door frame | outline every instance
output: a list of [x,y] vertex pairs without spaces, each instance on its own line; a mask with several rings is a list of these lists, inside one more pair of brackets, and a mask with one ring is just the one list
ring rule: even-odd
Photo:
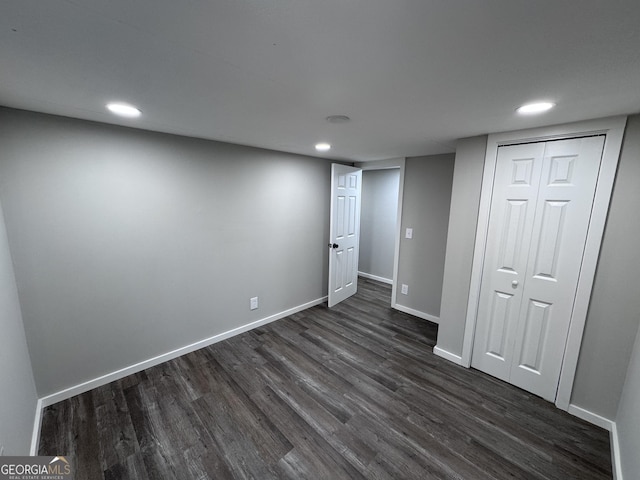
[[396,309],[397,279],[398,279],[399,261],[401,234],[402,210],[406,159],[403,157],[384,160],[356,163],[355,166],[364,170],[377,170],[400,169],[400,174],[398,191],[397,216],[395,234],[394,259],[391,301],[391,307]]
[[606,135],[602,159],[587,236],[585,247],[562,365],[555,403],[557,407],[566,411],[569,407],[595,274],[601,244],[616,173],[627,116],[619,116],[560,125],[493,134],[488,136],[475,241],[466,319],[461,357],[461,365],[470,368],[480,294],[482,272],[484,263],[494,176],[499,146],[557,140],[603,134]]

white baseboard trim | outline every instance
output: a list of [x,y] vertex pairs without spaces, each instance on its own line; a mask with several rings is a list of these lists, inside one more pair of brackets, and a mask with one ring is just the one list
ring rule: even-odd
[[33,456],[37,456],[39,447],[40,431],[41,431],[42,417],[43,410],[42,399],[38,399],[37,401],[31,443],[29,455]]
[[439,324],[440,318],[436,316],[432,315],[410,308],[397,303],[392,307],[400,311],[429,321],[434,323]]
[[388,278],[382,277],[367,273],[359,271],[358,272],[358,276],[360,276],[364,278],[371,279],[383,283],[391,285],[393,284],[393,280]]
[[39,401],[41,409],[93,389],[170,360],[242,333],[320,304],[327,300],[326,296],[261,319],[199,341],[163,354],[90,380],[43,397]]
[[577,406],[573,404],[569,404],[568,413],[584,420],[594,425],[601,427],[610,432],[612,431],[614,422],[606,418],[585,409]]
[[611,456],[612,460],[613,480],[623,480],[622,468],[621,466],[620,449],[616,422],[612,422],[612,427],[610,431]]
[[610,440],[611,456],[613,475],[613,480],[623,480],[621,466],[620,449],[616,422],[608,419],[585,409],[572,404],[570,404],[567,412],[590,423],[605,429],[610,432]]
[[462,362],[462,357],[445,350],[440,347],[436,345],[433,350],[433,353],[437,356],[441,357],[454,363],[461,366],[464,366]]

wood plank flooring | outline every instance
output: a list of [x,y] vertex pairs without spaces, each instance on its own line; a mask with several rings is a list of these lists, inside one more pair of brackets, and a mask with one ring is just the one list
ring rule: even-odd
[[390,309],[390,287],[361,278],[358,294],[331,310],[318,306],[45,408],[39,450],[40,455],[68,455],[76,468],[76,480],[149,479],[401,479],[612,479],[608,433],[556,409],[552,404],[477,371],[461,368],[432,354],[438,326]]

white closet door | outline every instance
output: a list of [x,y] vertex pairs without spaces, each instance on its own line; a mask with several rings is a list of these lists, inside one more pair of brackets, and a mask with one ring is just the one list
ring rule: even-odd
[[604,136],[548,142],[546,146],[533,229],[534,233],[527,264],[521,305],[517,324],[513,366],[510,379],[511,383],[551,401],[555,400],[556,393],[584,250],[604,143]]
[[497,159],[475,339],[472,360],[472,366],[550,400],[554,400],[556,392],[584,249],[605,137],[599,136],[548,142],[499,147]]
[[514,320],[518,314],[522,296],[522,288],[517,288],[524,278],[532,232],[537,194],[542,167],[544,143],[500,147],[498,151],[485,258],[472,361],[472,366],[503,380],[509,381],[513,353],[516,324]]

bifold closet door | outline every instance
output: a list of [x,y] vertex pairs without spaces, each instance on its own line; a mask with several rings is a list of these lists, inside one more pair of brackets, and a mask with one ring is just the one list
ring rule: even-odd
[[534,215],[545,144],[540,143],[503,147],[498,150],[490,217],[481,286],[481,290],[472,360],[472,366],[505,381],[509,381],[512,361],[517,317],[522,297],[522,287],[532,234]]
[[555,398],[583,255],[604,143],[604,135],[573,139],[500,147],[498,153],[477,323],[472,362],[473,366],[551,401]]

